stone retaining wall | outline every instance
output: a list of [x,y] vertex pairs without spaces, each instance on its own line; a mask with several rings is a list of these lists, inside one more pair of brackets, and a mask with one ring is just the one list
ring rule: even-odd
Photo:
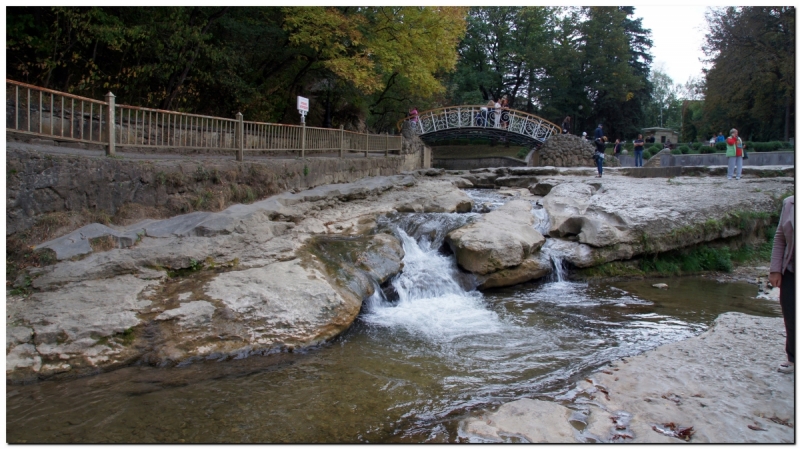
[[350,158],[325,157],[247,160],[239,163],[233,159],[188,157],[169,159],[129,159],[114,157],[61,154],[47,151],[53,146],[21,144],[7,140],[6,236],[28,229],[47,214],[58,212],[79,212],[87,210],[113,217],[124,209],[146,211],[144,218],[160,218],[200,210],[220,210],[233,203],[248,202],[286,191],[308,189],[319,185],[353,182],[366,177],[393,175],[423,167],[431,151],[418,139],[404,139],[403,154],[386,157]]
[[[578,136],[567,134],[555,135],[547,140],[535,153],[531,159],[530,166],[578,167],[595,167],[595,162],[593,158],[595,147],[592,143]],[[604,162],[604,166],[609,167],[619,166],[620,164],[616,157],[607,154]]]

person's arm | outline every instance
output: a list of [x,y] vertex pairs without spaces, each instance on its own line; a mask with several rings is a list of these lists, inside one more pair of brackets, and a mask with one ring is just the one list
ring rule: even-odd
[[784,204],[779,222],[774,238],[773,247],[771,256],[769,280],[774,287],[780,287],[782,282],[782,269],[783,257],[786,246],[786,239],[781,224],[783,223],[784,215],[786,208],[785,202]]

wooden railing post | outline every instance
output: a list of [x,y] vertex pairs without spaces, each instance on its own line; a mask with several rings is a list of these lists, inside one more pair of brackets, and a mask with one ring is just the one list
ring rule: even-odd
[[239,111],[236,116],[237,120],[236,135],[236,139],[238,147],[237,155],[236,160],[240,162],[244,161],[243,160],[244,148],[244,133],[243,114]]
[[[113,93],[109,91],[106,95],[105,98],[108,105],[107,130],[107,139],[108,137],[106,156],[115,156],[115,97]],[[51,112],[51,121],[52,119],[52,110]],[[62,109],[62,117],[63,115],[63,107]]]
[[302,124],[301,145],[301,158],[302,158],[306,157],[304,156],[306,145],[306,127],[305,120],[303,120]]
[[339,157],[343,159],[344,149],[344,126],[340,124],[340,146]]

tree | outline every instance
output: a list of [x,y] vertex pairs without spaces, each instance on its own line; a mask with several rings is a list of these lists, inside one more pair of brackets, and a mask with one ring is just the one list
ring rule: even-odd
[[767,140],[782,138],[786,141],[794,132],[795,79],[795,8],[790,6],[762,7],[749,6],[738,8],[733,7],[710,9],[706,16],[709,26],[703,50],[712,66],[706,73],[705,92],[705,114],[712,125],[721,129],[738,128],[741,135],[748,139]]
[[457,59],[457,46],[465,30],[466,8],[398,7],[221,7],[7,7],[7,77],[95,98],[113,90],[118,103],[190,111],[198,113],[233,117],[239,110],[252,120],[296,123],[299,117],[294,107],[297,94],[311,98],[308,124],[362,128],[368,123],[386,131],[403,113],[408,104],[443,94],[442,76],[454,69]]
[[467,18],[467,33],[459,48],[461,59],[449,83],[448,94],[453,104],[481,103],[508,94],[514,108],[537,114],[558,124],[565,115],[575,116],[576,130],[583,124],[591,123],[590,131],[599,120],[603,122],[610,133],[633,135],[643,124],[643,107],[650,99],[647,77],[651,58],[648,53],[651,43],[648,30],[642,29],[640,20],[631,20],[633,7],[561,8],[531,7],[472,7]]
[[[663,71],[656,69],[651,74],[650,82],[652,86],[652,101],[648,118],[648,123],[653,125],[657,124],[658,127],[664,127],[665,123],[670,122],[670,106],[677,98],[677,90],[671,78]],[[665,108],[667,112],[666,122],[664,115]]]

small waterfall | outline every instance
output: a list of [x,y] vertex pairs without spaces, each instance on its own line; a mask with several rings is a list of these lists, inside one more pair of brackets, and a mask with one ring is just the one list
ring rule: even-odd
[[531,214],[536,218],[536,222],[533,227],[544,236],[548,236],[550,227],[550,220],[549,215],[544,207],[538,207],[534,206],[531,211]]
[[550,258],[553,269],[550,276],[550,280],[557,282],[566,282],[567,271],[562,256],[550,252]]
[[[383,292],[376,292],[368,301],[369,307],[362,318],[366,323],[395,329],[403,329],[413,335],[421,335],[433,340],[446,341],[472,335],[498,332],[502,326],[496,313],[488,309],[480,292],[470,288],[472,278],[459,270],[454,257],[438,250],[447,232],[463,225],[464,214],[439,214],[438,220],[432,219],[431,214],[413,214],[395,222],[393,228],[395,234],[401,240],[405,253],[403,271],[391,281],[391,287],[396,295],[396,301],[389,301]],[[419,241],[408,234],[403,227],[418,235]]]

